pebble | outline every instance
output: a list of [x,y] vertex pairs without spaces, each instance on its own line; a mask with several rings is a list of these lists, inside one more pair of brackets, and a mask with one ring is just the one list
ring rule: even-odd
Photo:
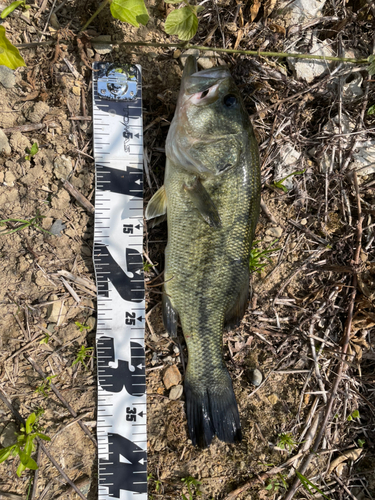
[[57,178],[63,180],[67,179],[69,175],[73,168],[72,162],[70,158],[65,156],[66,155],[60,155],[62,156],[57,156],[54,161],[54,173]]
[[166,371],[163,377],[163,382],[166,388],[166,389],[170,389],[173,386],[177,386],[181,381],[181,375],[176,365],[171,365]]
[[256,368],[251,372],[250,376],[250,380],[253,385],[258,386],[262,383],[263,377],[261,371]]
[[176,49],[173,54],[173,58],[176,59],[178,59],[181,55],[181,51],[180,49]]
[[49,111],[49,105],[42,101],[39,101],[35,103],[33,107],[29,109],[26,113],[26,118],[33,123],[40,123],[44,117]]
[[2,65],[0,65],[0,82],[5,88],[9,89],[15,86],[16,80],[13,70],[12,70],[6,66]]
[[176,400],[180,398],[182,396],[183,392],[183,386],[181,385],[176,385],[172,387],[169,394],[169,399],[172,400]]
[[110,42],[111,42],[111,36],[109,35],[101,35],[96,37],[91,40],[92,44],[92,47],[95,51],[96,52],[101,55],[109,54],[113,50],[113,46]]
[[62,222],[60,219],[57,219],[52,225],[49,231],[54,235],[60,237],[61,235],[61,233],[66,227]]
[[[48,306],[47,313],[47,318],[49,322],[53,323],[57,323],[58,327],[65,319],[67,313],[67,309],[65,305],[63,305],[61,300],[57,300]],[[61,311],[61,316],[60,314]]]
[[216,61],[217,57],[214,51],[203,51],[203,54],[199,58],[197,62],[202,69],[209,69],[215,66],[216,66],[217,62]]
[[72,89],[72,93],[77,96],[80,96],[81,95],[81,91],[79,87],[77,86],[73,86]]
[[199,50],[197,49],[188,49],[183,53],[181,54],[180,59],[183,66],[185,66],[186,60],[189,55],[192,55],[196,57],[197,59],[199,56]]
[[5,133],[0,128],[0,153],[4,152],[7,155],[11,154],[11,150],[8,139]]
[[1,434],[0,438],[0,442],[1,446],[5,448],[14,444],[17,442],[17,438],[15,434],[19,431],[19,429],[17,425],[13,422],[9,422],[4,429]]
[[300,220],[300,224],[303,226],[307,225],[307,220],[308,219],[304,218]]
[[268,396],[268,399],[271,404],[274,405],[278,402],[278,396],[275,394],[270,394],[272,395]]
[[283,230],[281,227],[277,226],[276,227],[272,227],[268,229],[267,228],[266,234],[276,237],[276,238],[280,238],[282,234]]

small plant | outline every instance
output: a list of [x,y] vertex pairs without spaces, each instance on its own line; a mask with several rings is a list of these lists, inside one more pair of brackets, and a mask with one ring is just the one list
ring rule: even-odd
[[[39,225],[39,221],[46,217],[41,215],[37,210],[37,215],[29,220],[13,218],[2,220],[0,220],[0,226],[9,226],[12,228],[7,227],[4,231],[0,231],[0,235],[6,235],[14,233],[26,229],[33,228],[41,231],[48,234],[53,234],[48,231],[44,229]],[[17,226],[12,227],[13,222]]]
[[26,421],[25,426],[21,426],[20,431],[17,435],[17,443],[14,444],[0,450],[0,464],[6,460],[11,456],[19,456],[21,462],[17,469],[17,475],[19,478],[25,469],[29,469],[34,470],[38,469],[38,464],[30,457],[36,447],[34,441],[38,437],[46,441],[50,441],[49,437],[39,431],[38,422],[40,412],[35,413],[31,413]]
[[370,107],[367,111],[367,114],[370,115],[374,115],[375,113],[375,104],[371,106]]
[[279,180],[274,182],[273,185],[273,186],[282,190],[286,193],[288,192],[288,190],[286,186],[283,185],[284,181],[291,177],[296,175],[300,175],[304,174],[306,170],[305,169],[302,171],[296,171]]
[[[249,264],[250,272],[255,272],[261,273],[262,269],[267,266],[270,260],[270,254],[279,250],[280,250],[280,247],[276,248],[272,246],[279,240],[277,239],[271,243],[269,247],[264,250],[258,249],[253,246],[250,253]],[[260,239],[253,242],[253,245],[256,245],[260,243]]]
[[80,332],[84,331],[82,330],[86,330],[90,329],[90,326],[89,325],[81,324],[80,322],[76,321],[75,324],[79,329]]
[[155,479],[155,478],[152,473],[147,476],[147,481],[149,482],[153,481],[155,484],[155,492],[158,493],[161,491],[162,483],[159,479]]
[[358,410],[356,410],[352,412],[352,414],[347,417],[347,421],[349,422],[352,421],[352,420],[357,418],[358,420],[360,417],[360,415]]
[[42,396],[48,397],[48,393],[51,389],[51,385],[53,377],[54,378],[58,376],[56,375],[50,375],[52,376],[47,376],[42,384],[41,384],[36,388],[35,392],[44,395]]
[[30,149],[28,148],[27,147],[27,151],[29,154],[25,156],[25,160],[31,161],[32,157],[36,155],[38,153],[39,149],[38,145],[35,141]]
[[198,28],[198,19],[197,14],[205,8],[199,5],[190,5],[187,0],[165,0],[166,3],[175,4],[184,3],[184,8],[173,10],[168,16],[165,23],[165,30],[167,34],[173,35],[177,35],[180,40],[187,41],[194,37]]
[[144,272],[148,272],[152,269],[154,265],[146,261],[144,261],[143,264],[143,270]]
[[365,446],[366,441],[361,439],[358,439],[358,446],[361,448],[363,448],[364,444]]
[[315,485],[307,478],[304,476],[298,471],[296,471],[296,474],[298,478],[299,478],[301,482],[303,487],[307,490],[310,495],[313,495],[314,493],[315,492],[311,491],[310,487],[314,489],[315,490],[327,500],[331,499],[326,495]]
[[185,497],[187,496],[183,494],[182,495],[183,500],[193,500],[194,496],[194,488],[195,490],[195,495],[199,496],[203,494],[202,493],[199,488],[201,484],[201,482],[190,476],[183,478],[181,480],[187,488],[189,496],[189,498]]
[[296,447],[297,443],[291,433],[282,433],[278,435],[279,439],[277,445],[279,448],[284,449],[290,452]]
[[48,344],[49,338],[50,340],[50,335],[46,332],[44,332],[44,338],[38,343],[41,344]]
[[80,363],[84,366],[87,371],[88,367],[85,362],[86,358],[91,358],[93,354],[91,351],[93,351],[93,347],[88,348],[82,345],[79,351],[78,351],[76,359],[72,362],[72,367],[77,364]]
[[17,0],[13,2],[1,12],[0,19],[4,19],[16,9],[16,8],[21,7],[26,10],[30,9],[31,6],[27,5],[25,0]]
[[284,477],[281,473],[277,473],[278,479],[276,479],[270,480],[269,484],[264,488],[268,491],[279,492],[277,491],[281,488],[287,489],[288,485],[284,478]]

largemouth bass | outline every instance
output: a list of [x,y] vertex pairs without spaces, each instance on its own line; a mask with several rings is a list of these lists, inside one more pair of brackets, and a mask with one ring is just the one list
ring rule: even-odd
[[151,199],[146,210],[146,219],[154,219],[157,223],[167,215],[168,242],[165,252],[165,280],[163,298],[163,318],[166,329],[174,337],[177,333],[177,323],[179,317],[188,351],[188,361],[184,384],[189,435],[194,445],[207,447],[215,435],[222,441],[231,443],[241,440],[241,428],[237,404],[222,352],[222,337],[224,328],[238,324],[246,310],[249,291],[249,255],[259,213],[260,193],[260,172],[257,143],[239,92],[227,68],[223,66],[198,72],[195,59],[191,56],[186,61],[176,110],[166,141],[166,166],[164,184]]

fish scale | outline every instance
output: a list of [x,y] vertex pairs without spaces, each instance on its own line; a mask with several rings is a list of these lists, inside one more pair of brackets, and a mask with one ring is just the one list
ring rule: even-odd
[[225,442],[235,442],[241,439],[241,429],[237,405],[230,377],[223,358],[222,339],[224,327],[240,321],[246,308],[249,285],[249,256],[254,232],[259,213],[260,189],[260,173],[257,144],[239,93],[227,69],[220,67],[198,73],[193,59],[187,59],[175,115],[170,128],[166,145],[167,158],[164,185],[150,201],[146,213],[146,218],[158,218],[167,211],[168,242],[165,252],[165,278],[163,302],[165,328],[172,334],[177,333],[177,318],[179,317],[188,351],[188,362],[184,384],[189,435],[193,443],[203,447],[208,446],[215,435]]

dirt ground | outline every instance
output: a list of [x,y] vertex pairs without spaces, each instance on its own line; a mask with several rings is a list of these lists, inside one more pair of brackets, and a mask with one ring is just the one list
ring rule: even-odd
[[[257,227],[255,248],[267,251],[258,262],[266,265],[251,273],[251,301],[239,328],[224,334],[224,353],[239,405],[244,440],[236,446],[216,441],[207,450],[198,450],[188,439],[183,396],[173,401],[163,383],[163,374],[174,363],[183,375],[187,355],[182,335],[174,342],[165,332],[161,318],[161,288],[164,247],[167,241],[166,223],[145,231],[145,260],[156,265],[145,272],[147,288],[146,366],[148,401],[148,454],[149,498],[177,499],[190,496],[185,482],[192,484],[190,498],[215,499],[248,499],[285,498],[295,479],[295,469],[312,459],[302,474],[330,499],[365,499],[375,496],[375,373],[375,337],[374,170],[352,160],[360,150],[372,154],[375,118],[366,112],[375,102],[375,86],[364,65],[325,63],[325,70],[307,83],[284,58],[220,54],[205,54],[203,64],[228,64],[241,91],[259,142],[262,167],[262,196],[265,206]],[[147,169],[144,196],[145,204],[163,183],[165,138],[173,115],[182,71],[180,48],[122,47],[120,41],[178,42],[162,29],[168,12],[174,8],[159,0],[148,2],[150,20],[147,27],[133,28],[111,18],[108,7],[79,38],[79,29],[98,6],[95,1],[37,1],[28,12],[16,11],[2,23],[12,44],[42,43],[20,49],[27,65],[15,71],[16,83],[9,89],[0,84],[0,220],[17,219],[32,221],[27,227],[5,235],[22,223],[2,222],[0,241],[0,445],[9,446],[19,426],[14,412],[25,418],[38,411],[40,429],[52,439],[45,444],[49,457],[40,448],[32,455],[39,465],[38,473],[28,470],[17,478],[18,457],[0,464],[0,499],[79,499],[61,474],[62,470],[89,500],[97,499],[96,408],[96,364],[90,349],[84,363],[73,364],[81,347],[95,347],[96,293],[92,259],[95,192],[91,115],[91,62],[96,61],[136,62],[143,67],[144,146]],[[370,0],[322,1],[322,12],[304,23],[291,25],[285,6],[272,0],[239,3],[233,0],[206,1],[193,44],[249,50],[310,52],[315,39],[328,44],[333,53],[366,59],[374,48],[374,6]],[[295,498],[324,498],[307,482],[294,493]],[[67,179],[88,201],[84,208],[66,189]],[[100,48],[92,41],[98,35],[111,35],[113,45]],[[262,385],[253,385],[255,367],[262,373]],[[36,141],[40,150],[28,160],[27,151]],[[299,171],[281,185],[274,182]],[[342,349],[347,349],[346,362],[340,362]],[[355,93],[347,86],[356,80]]]

